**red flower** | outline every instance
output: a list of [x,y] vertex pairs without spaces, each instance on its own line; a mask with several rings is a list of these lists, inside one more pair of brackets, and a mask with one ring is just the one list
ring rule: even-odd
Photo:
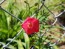
[[34,18],[31,18],[29,17],[23,22],[22,27],[28,35],[30,35],[36,32],[39,32],[39,23],[38,19]]

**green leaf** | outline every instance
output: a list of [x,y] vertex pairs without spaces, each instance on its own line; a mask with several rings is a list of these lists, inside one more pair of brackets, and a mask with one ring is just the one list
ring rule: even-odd
[[29,49],[30,49],[29,46],[30,43],[28,35],[25,33],[24,32],[24,36],[26,47],[24,48]]
[[20,41],[22,40],[18,40],[17,42],[18,46],[18,49],[24,49],[23,46],[22,42]]

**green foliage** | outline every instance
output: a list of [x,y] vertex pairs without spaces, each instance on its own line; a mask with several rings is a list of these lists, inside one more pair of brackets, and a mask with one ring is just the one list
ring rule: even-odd
[[[38,19],[39,19],[40,23],[40,32],[36,33],[38,34],[31,35],[31,37],[27,37],[29,36],[25,33],[24,32],[23,30],[21,33],[17,38],[17,39],[14,40],[13,41],[8,47],[12,49],[25,49],[23,48],[28,49],[30,49],[32,46],[36,49],[54,49],[52,48],[57,49],[59,48],[55,45],[55,46],[51,48],[49,45],[50,43],[51,45],[51,43],[47,36],[40,36],[43,34],[43,30],[46,29],[47,29],[51,26],[47,24],[48,18],[49,14],[50,15],[49,11],[45,8],[44,7],[38,12],[40,13],[37,13],[35,17]],[[21,1],[23,0],[6,0],[4,4],[3,2],[4,6],[3,4],[2,7],[14,15],[20,19],[24,21],[27,17],[33,15],[31,14],[35,14],[33,13],[38,9],[41,4],[40,0],[31,0],[33,1],[28,0],[24,1],[25,0]],[[21,23],[16,19],[12,17],[10,16],[12,15],[7,14],[7,13],[0,9],[0,42],[3,42],[5,44],[9,41],[11,41],[12,39],[17,33],[21,28]],[[65,7],[62,5],[58,5],[63,2],[64,4],[65,2],[65,0],[46,0],[45,3],[46,6],[52,11],[56,10],[59,11],[63,9],[65,9]],[[48,44],[43,44],[46,42]],[[57,5],[59,6],[56,6]]]

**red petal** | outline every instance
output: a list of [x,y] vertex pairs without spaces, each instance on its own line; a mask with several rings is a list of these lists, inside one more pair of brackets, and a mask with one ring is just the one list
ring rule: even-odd
[[[28,17],[24,22],[22,25],[22,27],[28,35],[32,34],[36,32],[39,32],[39,21],[37,19]],[[30,29],[28,25],[29,25],[30,22],[32,25]]]

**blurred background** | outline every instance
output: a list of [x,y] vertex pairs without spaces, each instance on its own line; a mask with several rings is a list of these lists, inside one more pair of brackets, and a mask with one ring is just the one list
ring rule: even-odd
[[[58,15],[60,13],[64,10],[65,10],[65,0],[45,0],[44,4],[47,6],[47,7],[53,14],[52,14],[43,6],[38,12],[35,17],[38,19],[39,19],[40,23],[40,32],[37,33],[30,36],[29,36],[23,33],[25,32],[23,30],[18,37],[14,40],[13,41],[12,43],[8,45],[9,48],[7,49],[11,48],[12,49],[33,49],[31,48],[36,49],[65,49],[65,36],[55,45],[54,46],[50,46],[51,43],[51,45],[59,40],[60,37],[61,39],[61,37],[65,31],[64,29],[63,31],[63,27],[60,26],[58,22],[52,27],[50,28],[51,24],[55,21],[55,19],[53,16],[54,13],[54,15]],[[8,11],[12,14],[17,17],[23,21],[29,16],[33,15],[35,11],[39,8],[42,3],[40,2],[43,0],[6,0],[5,2],[1,4],[1,7]],[[14,36],[18,33],[21,28],[21,25],[22,23],[16,19],[12,17],[12,16],[5,12],[1,9],[0,10],[0,41],[1,45],[0,43],[0,49],[3,49],[2,44],[4,44],[4,45],[8,43],[10,41],[11,41]],[[49,29],[49,28],[51,29],[49,31],[44,34],[45,31],[45,30]],[[43,33],[44,35],[45,36],[41,36]],[[1,3],[2,0],[0,0]],[[29,38],[26,38],[27,37]]]

